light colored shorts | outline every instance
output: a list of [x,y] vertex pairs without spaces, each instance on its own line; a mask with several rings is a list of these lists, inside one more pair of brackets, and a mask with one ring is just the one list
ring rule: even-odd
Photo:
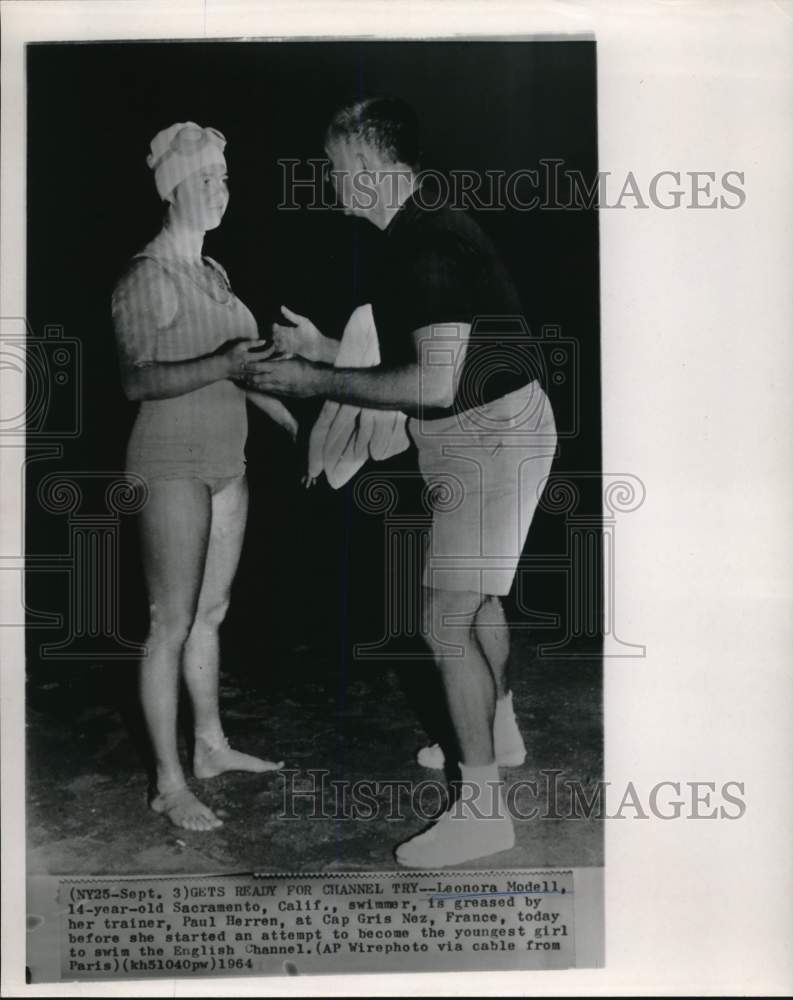
[[490,595],[507,595],[511,588],[528,532],[556,451],[557,433],[550,401],[538,383],[534,382],[482,407],[437,420],[409,420],[408,431],[417,448],[420,471],[426,483],[425,499],[432,516],[422,584],[442,590],[469,591]]

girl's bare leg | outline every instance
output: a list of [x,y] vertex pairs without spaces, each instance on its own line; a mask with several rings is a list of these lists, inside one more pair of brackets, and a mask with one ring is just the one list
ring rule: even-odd
[[143,563],[150,609],[150,626],[146,654],[140,668],[140,691],[142,706],[154,752],[156,767],[156,790],[150,804],[155,811],[166,814],[175,825],[194,830],[210,830],[222,822],[187,789],[177,747],[177,714],[180,672],[183,651],[195,613],[202,579],[210,527],[210,497],[208,488],[196,479],[153,480],[150,484],[150,497],[141,515],[140,523]]
[[219,644],[218,631],[228,609],[232,584],[239,560],[246,524],[248,493],[246,478],[242,476],[225,485],[211,496],[211,524],[203,578],[194,620],[185,647],[183,664],[185,681],[192,701],[195,729],[194,773],[199,778],[209,778],[230,770],[260,772],[277,769],[283,762],[274,763],[232,750],[225,740],[219,714]]

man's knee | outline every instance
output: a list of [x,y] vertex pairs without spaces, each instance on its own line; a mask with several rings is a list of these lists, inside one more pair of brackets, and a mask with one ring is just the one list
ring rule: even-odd
[[483,628],[492,631],[502,631],[506,626],[506,619],[501,599],[495,595],[484,595],[481,605],[476,616],[476,623],[477,629]]
[[447,591],[428,588],[424,588],[423,599],[423,633],[426,641],[434,653],[441,653],[466,641],[483,599],[481,594],[465,591]]
[[477,618],[482,619],[487,619],[503,617],[503,609],[501,600],[498,596],[486,594],[482,596],[482,600],[477,614]]

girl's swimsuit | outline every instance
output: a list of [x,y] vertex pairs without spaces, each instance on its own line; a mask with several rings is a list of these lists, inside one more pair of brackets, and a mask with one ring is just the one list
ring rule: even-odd
[[[162,233],[131,261],[131,265],[114,290],[112,303],[113,317],[123,363],[139,365],[155,362],[178,362],[210,354],[232,339],[256,339],[258,335],[255,319],[245,305],[233,295],[224,268],[206,256],[199,265],[175,254],[166,233]],[[198,478],[214,486],[220,480],[243,475],[247,420],[245,392],[226,378],[179,396],[142,402],[129,440],[126,468],[146,479]]]

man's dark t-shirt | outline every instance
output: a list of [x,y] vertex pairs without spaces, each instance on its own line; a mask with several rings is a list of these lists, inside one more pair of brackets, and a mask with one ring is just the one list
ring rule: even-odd
[[397,366],[417,360],[412,331],[436,324],[466,323],[472,325],[453,407],[447,410],[425,410],[423,416],[434,418],[484,405],[528,384],[533,378],[526,327],[521,318],[523,310],[516,288],[487,236],[467,212],[442,205],[432,209],[433,202],[423,189],[405,202],[384,232],[386,248],[372,292],[372,305],[383,366]]

